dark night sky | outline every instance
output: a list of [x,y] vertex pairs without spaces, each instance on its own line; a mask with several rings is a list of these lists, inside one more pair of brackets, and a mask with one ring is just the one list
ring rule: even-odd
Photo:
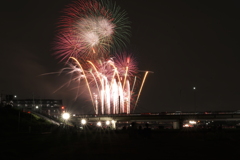
[[[139,69],[154,71],[154,73],[148,76],[139,101],[136,112],[151,112],[174,111],[178,110],[187,111],[194,111],[194,99],[193,86],[197,87],[196,94],[196,111],[236,110],[240,109],[240,80],[239,71],[240,67],[239,42],[239,30],[240,8],[236,1],[229,0],[224,3],[220,2],[196,1],[184,1],[130,0],[117,0],[117,4],[127,11],[131,23],[131,31],[132,33],[130,47],[138,61]],[[30,98],[34,95],[35,98],[52,98],[63,99],[64,104],[72,110],[88,113],[92,110],[85,98],[79,98],[74,102],[75,91],[71,87],[62,89],[55,93],[52,93],[67,81],[68,77],[55,75],[39,76],[39,75],[60,70],[64,66],[53,56],[52,45],[60,12],[71,0],[31,1],[20,1],[14,0],[5,2],[1,7],[0,14],[0,51],[1,55],[0,62],[0,92],[6,94],[17,94],[19,98]]]

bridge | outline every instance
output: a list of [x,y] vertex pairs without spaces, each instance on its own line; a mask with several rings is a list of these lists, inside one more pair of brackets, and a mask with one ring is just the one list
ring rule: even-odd
[[194,115],[190,114],[191,115],[85,115],[75,116],[75,118],[80,119],[85,119],[90,122],[104,121],[109,120],[113,120],[118,122],[129,121],[129,122],[136,121],[167,121],[186,120],[210,120],[219,121],[240,120],[240,114],[209,114],[197,115],[199,114]]
[[153,114],[154,115],[150,114],[149,115],[143,114],[129,114],[123,115],[125,114],[115,115],[78,115],[71,118],[77,123],[81,123],[82,118],[83,119],[85,120],[89,123],[95,123],[100,122],[104,123],[107,121],[114,122],[118,124],[125,123],[139,122],[140,123],[159,123],[170,122],[173,124],[173,128],[176,129],[180,128],[183,123],[183,122],[190,121],[210,121],[214,122],[219,121],[219,122],[224,121],[239,121],[240,123],[240,114],[231,113],[215,114],[207,114],[187,113],[183,113],[177,114],[179,113],[174,113],[172,114],[168,114],[164,115],[158,114],[159,115]]

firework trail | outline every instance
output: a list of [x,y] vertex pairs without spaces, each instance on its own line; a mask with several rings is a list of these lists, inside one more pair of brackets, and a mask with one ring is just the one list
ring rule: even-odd
[[[140,95],[147,74],[145,74],[140,90],[136,91],[135,87],[139,82],[137,63],[133,55],[125,52],[118,53],[117,50],[121,51],[123,47],[125,47],[130,35],[130,27],[126,12],[110,0],[78,0],[67,6],[63,12],[64,14],[60,19],[57,36],[56,36],[54,49],[56,56],[70,66],[62,70],[68,71],[72,78],[67,84],[77,80],[80,84],[81,79],[83,79],[86,86],[96,114],[113,114],[126,113],[128,114],[134,111]],[[137,95],[137,101],[135,99]]]
[[[133,67],[128,67],[131,69],[126,70],[127,66],[123,66],[125,59],[121,62],[119,58],[116,64],[113,60],[115,58],[111,58],[111,59],[103,61],[87,61],[91,66],[83,65],[86,67],[86,72],[81,72],[85,69],[75,70],[81,73],[75,74],[81,77],[86,77],[86,82],[91,89],[89,89],[94,98],[93,102],[95,110],[97,114],[109,114],[124,113],[128,113],[132,110],[131,106],[131,102],[133,99],[130,85],[132,77],[131,76],[126,76],[126,71],[127,75],[132,75],[133,73],[129,74],[127,71],[133,71]],[[136,66],[131,63],[136,63],[133,61],[129,61],[128,66]]]

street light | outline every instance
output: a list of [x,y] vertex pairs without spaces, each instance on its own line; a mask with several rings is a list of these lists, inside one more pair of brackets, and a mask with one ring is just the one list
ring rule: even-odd
[[68,113],[64,113],[63,115],[62,113],[62,117],[64,120],[68,120],[70,118],[70,114]]
[[194,112],[196,112],[196,87],[193,87],[194,95]]
[[100,125],[102,125],[100,121],[98,123],[97,121],[97,126],[100,127],[102,126]]
[[70,118],[70,114],[68,113],[64,113],[63,112],[62,117],[64,120],[64,127],[66,125],[66,121]]
[[106,122],[106,125],[109,125],[110,123],[110,121],[108,119]]
[[114,120],[112,120],[111,123],[114,124],[117,122]]
[[13,98],[12,102],[13,100],[13,105],[14,107],[18,107],[17,96],[18,95],[14,95]]
[[114,120],[111,121],[112,125],[112,128],[115,129],[116,129],[116,121]]
[[192,124],[196,124],[196,121],[194,120],[190,120],[189,123]]
[[88,122],[84,119],[82,119],[81,122],[82,125],[84,125]]
[[81,122],[83,130],[84,129],[87,122],[86,119],[82,119]]

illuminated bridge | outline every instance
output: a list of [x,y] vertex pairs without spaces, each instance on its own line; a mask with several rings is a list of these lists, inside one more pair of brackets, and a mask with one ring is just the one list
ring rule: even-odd
[[103,123],[107,121],[113,121],[117,124],[127,123],[131,124],[132,122],[141,123],[159,124],[172,123],[174,129],[179,129],[180,125],[190,121],[201,122],[218,122],[235,121],[240,123],[240,114],[237,114],[233,112],[226,112],[224,113],[199,113],[177,113],[157,114],[129,114],[123,115],[125,114],[119,115],[76,115],[75,117],[71,117],[78,123],[81,123],[81,120],[84,119],[89,123],[94,123],[101,122]]

